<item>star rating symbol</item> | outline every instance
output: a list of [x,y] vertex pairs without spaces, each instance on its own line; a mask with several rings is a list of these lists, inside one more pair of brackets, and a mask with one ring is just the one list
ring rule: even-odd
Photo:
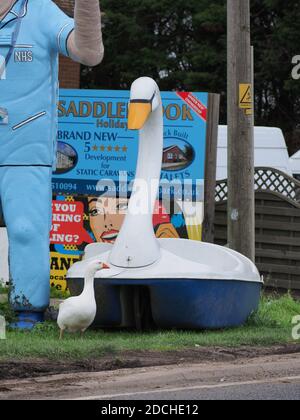
[[106,152],[104,151],[110,152],[114,152],[118,153],[121,151],[125,153],[128,151],[128,147],[126,146],[124,146],[122,147],[118,145],[114,146],[108,145],[110,146],[103,146],[105,145],[98,146],[94,145],[92,148],[92,150],[96,152],[96,151],[100,150],[102,152]]

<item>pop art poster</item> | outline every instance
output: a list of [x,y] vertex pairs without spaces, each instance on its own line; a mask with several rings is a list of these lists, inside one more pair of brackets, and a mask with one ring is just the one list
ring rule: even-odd
[[[66,278],[67,270],[76,262],[80,260],[85,248],[88,244],[96,242],[114,244],[127,212],[129,198],[108,197],[104,195],[76,196],[54,196],[52,204],[53,216],[50,238],[51,248],[51,286],[61,290],[67,289]],[[177,238],[201,240],[201,220],[196,223],[184,214],[180,205],[173,204],[170,212],[162,201],[157,199],[153,217],[153,227],[157,238]]]

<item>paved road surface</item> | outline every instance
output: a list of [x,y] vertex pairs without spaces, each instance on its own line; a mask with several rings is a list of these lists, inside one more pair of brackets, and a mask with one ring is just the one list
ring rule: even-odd
[[24,380],[0,381],[0,399],[49,399],[54,400],[58,399],[111,400],[190,400],[249,399],[300,400],[300,354],[293,355],[260,357],[252,360],[239,360],[233,363],[211,363],[211,362],[195,364],[119,370],[112,372],[106,372],[60,375]]
[[163,390],[153,393],[141,394],[125,396],[111,397],[108,399],[112,401],[121,399],[125,401],[134,399],[137,400],[157,400],[161,401],[168,400],[187,400],[191,401],[204,400],[273,400],[281,400],[296,401],[300,399],[300,376],[297,380],[287,379],[279,380],[275,383],[267,383],[259,384],[255,383],[249,384],[243,384],[224,386],[220,387],[218,386],[207,389],[203,388],[197,389],[182,389],[170,392]]

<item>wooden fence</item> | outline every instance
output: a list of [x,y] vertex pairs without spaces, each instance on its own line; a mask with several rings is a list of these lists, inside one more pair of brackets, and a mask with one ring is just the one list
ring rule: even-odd
[[[256,262],[259,269],[264,276],[266,286],[288,289],[300,290],[300,182],[275,169],[267,168],[256,168],[255,174],[256,228]],[[227,180],[217,182],[216,192],[215,235],[215,243],[222,245],[227,244]]]

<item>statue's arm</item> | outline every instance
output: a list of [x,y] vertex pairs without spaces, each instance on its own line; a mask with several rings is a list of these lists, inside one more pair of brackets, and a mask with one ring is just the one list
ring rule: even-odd
[[74,16],[75,24],[75,28],[68,38],[68,51],[71,58],[76,61],[89,66],[95,66],[101,63],[104,56],[104,48],[102,39],[101,18],[101,14],[99,0],[75,0],[75,12]]

